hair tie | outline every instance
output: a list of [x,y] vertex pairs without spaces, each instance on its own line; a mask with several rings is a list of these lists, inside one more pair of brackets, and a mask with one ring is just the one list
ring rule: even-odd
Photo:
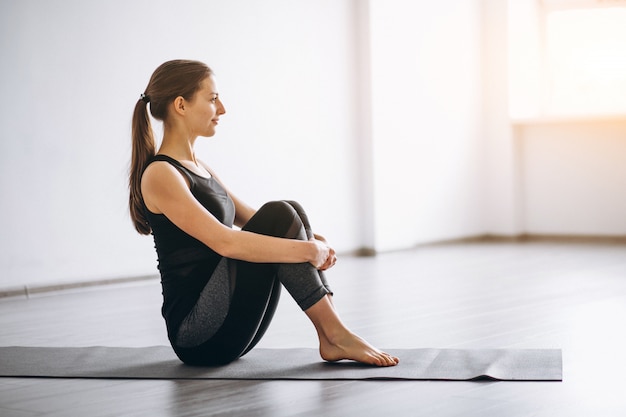
[[140,99],[146,103],[148,103],[150,102],[150,98],[147,94],[143,93],[140,95]]

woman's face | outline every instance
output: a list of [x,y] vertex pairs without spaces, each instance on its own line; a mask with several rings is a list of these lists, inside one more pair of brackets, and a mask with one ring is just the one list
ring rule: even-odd
[[201,81],[201,87],[195,94],[191,101],[186,103],[189,117],[189,127],[194,136],[210,137],[214,135],[218,124],[219,116],[225,113],[225,108],[220,100],[215,81],[214,76],[210,76]]

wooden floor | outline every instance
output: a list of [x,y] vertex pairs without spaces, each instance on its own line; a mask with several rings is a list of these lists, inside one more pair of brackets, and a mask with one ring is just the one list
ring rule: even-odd
[[[1,417],[44,416],[271,416],[453,416],[626,416],[626,312],[626,245],[596,242],[563,242],[533,241],[520,243],[490,242],[425,246],[412,251],[386,254],[368,258],[342,258],[329,276],[336,294],[334,301],[348,326],[378,346],[392,348],[432,347],[441,348],[563,348],[564,382],[334,381],[148,381],[0,378],[0,413]],[[24,298],[0,299],[0,345],[53,346],[143,346],[168,344],[160,313],[160,287],[157,279],[147,282]],[[315,331],[285,292],[273,324],[260,347],[316,347]]]

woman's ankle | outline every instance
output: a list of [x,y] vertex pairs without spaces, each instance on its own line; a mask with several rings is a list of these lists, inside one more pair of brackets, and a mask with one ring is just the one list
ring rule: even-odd
[[324,338],[327,342],[332,343],[350,334],[351,333],[342,322],[334,308],[329,296],[325,296],[319,301],[307,310],[305,312],[315,327],[320,338]]

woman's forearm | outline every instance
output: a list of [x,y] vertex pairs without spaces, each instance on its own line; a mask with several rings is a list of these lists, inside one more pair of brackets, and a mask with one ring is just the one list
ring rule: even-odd
[[229,232],[224,233],[224,237],[214,249],[221,255],[229,258],[260,263],[300,263],[307,262],[312,263],[315,267],[321,265],[328,255],[323,253],[324,249],[317,243],[313,241],[306,241],[295,239],[278,238],[250,232],[231,229]]

